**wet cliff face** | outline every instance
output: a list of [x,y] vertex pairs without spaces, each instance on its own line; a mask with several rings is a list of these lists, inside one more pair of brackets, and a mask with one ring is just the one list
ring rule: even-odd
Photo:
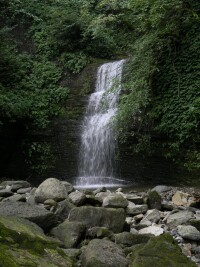
[[[66,85],[70,90],[70,95],[63,108],[62,116],[52,119],[47,129],[38,131],[33,128],[25,129],[22,124],[5,124],[0,129],[0,146],[1,150],[0,159],[0,176],[16,179],[30,179],[33,184],[37,185],[44,179],[48,177],[56,177],[60,179],[66,179],[73,182],[74,177],[78,176],[78,156],[80,152],[80,143],[81,123],[84,115],[88,97],[90,93],[94,90],[97,68],[100,63],[96,63],[89,66],[83,70],[81,74],[77,75],[73,75],[66,72],[60,84]],[[176,177],[181,177],[182,183],[186,185],[186,180],[182,178],[189,177],[173,167],[171,163],[162,158],[158,155],[153,157],[146,157],[143,155],[137,155],[133,153],[133,147],[135,142],[134,138],[130,137],[125,144],[119,144],[119,150],[117,158],[118,172],[118,178],[126,179],[134,185],[138,185],[145,186],[155,184],[179,184],[179,179]]]

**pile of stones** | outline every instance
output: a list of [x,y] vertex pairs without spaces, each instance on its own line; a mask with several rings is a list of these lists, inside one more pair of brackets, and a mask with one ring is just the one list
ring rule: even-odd
[[0,261],[4,263],[3,267],[16,266],[49,266],[116,267],[145,267],[150,266],[159,267],[176,266],[181,267],[200,266],[200,198],[197,192],[186,192],[186,190],[164,186],[158,186],[146,192],[123,192],[122,187],[112,192],[104,187],[93,190],[75,190],[70,183],[53,178],[48,178],[35,189],[26,181],[5,181],[0,184],[0,249],[2,253]]

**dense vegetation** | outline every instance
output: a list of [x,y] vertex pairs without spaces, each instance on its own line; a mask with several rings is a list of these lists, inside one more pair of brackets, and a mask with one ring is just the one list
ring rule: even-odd
[[[150,153],[160,153],[178,163],[185,166],[189,169],[196,169],[200,167],[199,140],[200,90],[199,91],[200,48],[200,2],[196,0],[127,0],[123,1],[115,0],[5,0],[0,0],[1,7],[0,18],[0,122],[22,120],[27,125],[31,123],[38,127],[45,127],[52,116],[59,114],[62,110],[62,104],[70,93],[69,89],[61,87],[60,83],[64,69],[74,73],[79,73],[86,65],[98,58],[113,59],[124,57],[128,59],[124,77],[124,86],[121,98],[118,119],[120,141],[125,142],[128,134],[136,137],[137,145],[133,148],[135,152]],[[161,136],[158,141],[157,135]]]

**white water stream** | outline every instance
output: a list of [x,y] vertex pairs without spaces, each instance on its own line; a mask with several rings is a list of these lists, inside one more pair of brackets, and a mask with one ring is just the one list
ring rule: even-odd
[[114,178],[115,164],[115,160],[116,136],[112,124],[113,119],[117,112],[118,100],[121,87],[122,71],[125,60],[122,60],[104,64],[98,68],[96,83],[95,92],[91,94],[83,122],[82,127],[81,142],[79,162],[79,176],[76,181],[77,187],[96,187],[105,186],[109,187],[116,186],[121,184],[121,180]]

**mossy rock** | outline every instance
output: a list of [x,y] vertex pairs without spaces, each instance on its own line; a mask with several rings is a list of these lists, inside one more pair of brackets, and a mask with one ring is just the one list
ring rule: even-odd
[[173,237],[168,234],[165,234],[160,236],[151,238],[148,242],[147,244],[135,247],[134,251],[132,252],[131,261],[132,262],[131,267],[147,267],[151,266],[156,267],[194,267],[197,265],[196,264],[190,261],[186,256],[182,254],[181,250],[177,244],[174,240]]
[[59,267],[63,266],[70,267],[75,266],[72,260],[66,255],[63,252],[59,247],[60,242],[55,239],[47,237],[43,232],[43,230],[35,224],[24,219],[10,216],[0,216],[0,266],[5,267],[15,267],[22,266],[39,267],[37,266]]
[[147,203],[149,207],[149,209],[156,209],[160,210],[161,208],[161,196],[156,192],[158,191],[150,191],[148,194],[148,199]]

